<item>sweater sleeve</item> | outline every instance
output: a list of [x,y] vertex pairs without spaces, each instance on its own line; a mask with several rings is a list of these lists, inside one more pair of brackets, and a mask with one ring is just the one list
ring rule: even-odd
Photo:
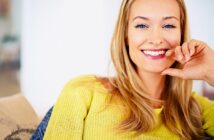
[[201,105],[202,109],[202,112],[203,122],[204,120],[203,124],[203,128],[207,134],[213,137],[214,137],[214,101],[210,100],[206,97],[200,96],[196,94],[193,94],[193,95],[199,103]]
[[63,90],[54,108],[49,122],[47,128],[44,138],[44,140],[57,140],[62,139],[60,140],[67,139],[78,140],[82,140],[84,125],[84,120],[86,117],[88,112],[92,97],[92,92],[86,83],[90,77],[80,77],[73,80],[66,85]]

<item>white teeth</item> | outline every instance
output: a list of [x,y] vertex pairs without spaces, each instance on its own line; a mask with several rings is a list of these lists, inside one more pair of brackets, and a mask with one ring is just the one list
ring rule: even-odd
[[149,55],[156,56],[163,54],[165,54],[165,51],[163,50],[161,51],[143,51],[144,53]]

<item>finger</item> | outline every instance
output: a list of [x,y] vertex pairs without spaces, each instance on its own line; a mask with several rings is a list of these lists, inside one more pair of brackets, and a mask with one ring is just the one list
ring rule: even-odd
[[171,49],[167,50],[167,52],[165,54],[166,57],[173,57],[175,53],[174,49]]
[[179,62],[183,64],[184,62],[184,56],[181,49],[181,46],[177,46],[175,49],[175,59]]
[[188,43],[185,42],[185,44],[184,42],[181,48],[185,58],[186,63],[188,60],[189,62],[190,56],[190,52],[189,48]]
[[193,56],[194,55],[196,51],[197,43],[195,41],[191,40],[189,43],[190,56]]
[[201,41],[192,39],[189,43],[191,46],[190,48],[196,49],[195,50],[193,54],[194,55],[195,55],[201,52],[204,48],[208,47],[209,46],[205,43]]
[[182,70],[181,69],[169,68],[165,70],[160,74],[163,75],[168,75],[178,77],[184,79],[186,78]]

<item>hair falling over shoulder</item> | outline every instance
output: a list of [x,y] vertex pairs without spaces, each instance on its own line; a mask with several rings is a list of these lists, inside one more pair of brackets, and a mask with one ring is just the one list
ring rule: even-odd
[[[152,102],[159,102],[153,99],[149,96],[145,92],[140,86],[140,79],[135,69],[134,65],[130,59],[127,48],[125,36],[127,31],[128,21],[129,14],[131,5],[136,0],[123,0],[121,6],[118,19],[113,36],[111,44],[111,55],[112,59],[116,72],[116,76],[113,82],[119,92],[118,91],[119,95],[126,105],[130,110],[129,116],[117,126],[117,129],[124,132],[131,131],[135,131],[137,135],[152,130],[155,126],[155,116],[153,111]],[[199,105],[193,97],[191,96],[192,92],[192,81],[188,80],[184,80],[174,77],[167,76],[166,79],[164,91],[164,106],[163,110],[161,114],[162,120],[164,124],[169,130],[178,135],[179,135],[182,140],[198,139],[202,139],[204,135],[202,127],[201,109]],[[187,17],[185,5],[183,0],[176,0],[178,3],[180,8],[181,24],[181,44],[185,41],[189,40],[189,37],[187,25]],[[178,68],[182,66],[176,62],[175,62],[172,67]]]

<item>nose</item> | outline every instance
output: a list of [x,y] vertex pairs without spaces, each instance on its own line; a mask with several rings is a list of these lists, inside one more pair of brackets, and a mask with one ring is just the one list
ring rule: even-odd
[[151,30],[151,31],[149,35],[148,40],[149,44],[156,45],[154,46],[161,45],[162,44],[164,39],[163,40],[163,36],[160,30],[158,29],[155,29]]

